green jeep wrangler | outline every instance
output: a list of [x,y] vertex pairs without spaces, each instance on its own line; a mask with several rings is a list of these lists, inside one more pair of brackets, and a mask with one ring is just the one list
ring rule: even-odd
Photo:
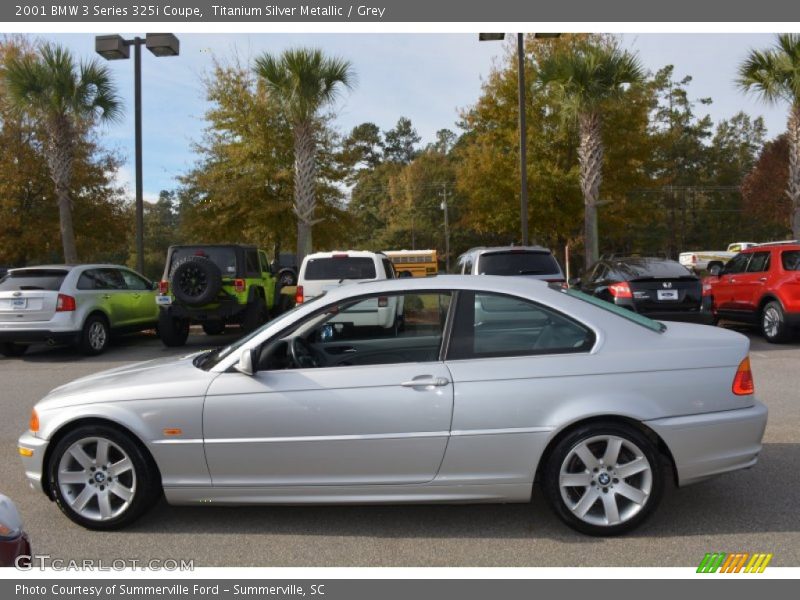
[[160,339],[167,346],[180,346],[185,344],[191,323],[200,323],[208,336],[224,333],[227,324],[239,323],[244,331],[252,331],[267,321],[276,306],[277,279],[273,274],[266,253],[253,246],[233,244],[210,245],[175,245],[168,248],[166,264],[156,301],[160,308],[158,327]]

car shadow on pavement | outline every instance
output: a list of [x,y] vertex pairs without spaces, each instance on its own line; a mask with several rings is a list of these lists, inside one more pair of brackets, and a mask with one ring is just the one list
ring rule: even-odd
[[[193,507],[182,506],[174,507],[162,502],[140,521],[122,532],[158,534],[195,533],[292,535],[313,536],[366,536],[384,538],[546,538],[566,543],[596,543],[605,540],[575,533],[560,522],[549,509],[537,487],[532,504],[329,506]],[[800,521],[796,517],[796,508],[800,493],[800,478],[793,476],[800,461],[800,444],[765,444],[758,466],[752,469],[726,475],[682,489],[667,484],[664,498],[653,517],[628,536],[649,538],[768,532],[800,531]]]

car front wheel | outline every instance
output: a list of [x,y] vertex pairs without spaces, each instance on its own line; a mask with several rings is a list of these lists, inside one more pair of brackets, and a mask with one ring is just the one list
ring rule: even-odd
[[771,301],[764,307],[761,317],[761,330],[764,337],[768,342],[775,343],[781,343],[787,341],[790,336],[790,330],[786,323],[784,311],[780,303],[775,301]]
[[161,492],[157,470],[151,458],[126,434],[114,428],[102,425],[82,426],[64,436],[55,446],[49,466],[49,481],[59,507],[66,516],[76,523],[89,529],[102,530],[119,529],[133,522],[155,503]]
[[655,509],[663,493],[663,472],[659,454],[651,441],[639,431],[631,427],[614,423],[594,423],[577,428],[558,442],[545,465],[542,483],[545,496],[557,515],[573,529],[590,535],[607,536],[622,534],[635,528]]

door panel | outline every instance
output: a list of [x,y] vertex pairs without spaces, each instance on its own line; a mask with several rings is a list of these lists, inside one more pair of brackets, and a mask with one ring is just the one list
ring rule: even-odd
[[[214,485],[251,485],[268,486],[291,485],[404,484],[430,481],[437,474],[448,441],[453,402],[453,391],[449,372],[442,362],[297,369],[258,372],[251,377],[238,373],[222,373],[210,386],[204,408],[204,433],[206,456]],[[425,378],[417,386],[410,385],[415,378]],[[439,385],[424,385],[429,379]]]
[[127,288],[126,301],[130,314],[129,325],[143,325],[152,324],[156,322],[158,318],[158,307],[155,301],[156,292],[152,289],[152,285],[146,280],[137,274],[127,270],[120,270]]

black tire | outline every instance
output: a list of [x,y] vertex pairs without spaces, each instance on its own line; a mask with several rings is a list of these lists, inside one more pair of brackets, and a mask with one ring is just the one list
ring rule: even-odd
[[86,320],[82,329],[78,342],[78,348],[85,356],[95,356],[104,352],[107,348],[110,341],[110,330],[108,322],[105,316],[98,314],[92,314]]
[[212,302],[217,296],[222,286],[222,274],[218,266],[205,256],[189,256],[176,261],[169,278],[170,289],[177,300],[181,303],[188,305],[203,305]]
[[24,355],[27,351],[29,346],[26,344],[20,344],[12,342],[6,342],[1,344],[0,345],[0,355],[8,357],[20,357]]
[[189,334],[190,322],[186,319],[174,318],[165,311],[160,312],[158,324],[158,334],[164,345],[168,347],[177,347],[185,345]]
[[262,297],[259,295],[251,300],[244,312],[241,323],[242,328],[245,332],[249,332],[253,331],[268,321],[269,316],[267,307]]
[[208,335],[220,335],[225,333],[226,327],[225,322],[216,320],[212,320],[210,321],[206,321],[202,323],[202,327],[204,332]]
[[[543,467],[542,478],[542,489],[545,497],[557,516],[569,526],[577,531],[594,536],[612,536],[625,533],[637,527],[655,510],[661,499],[664,488],[664,471],[662,458],[651,440],[636,428],[612,422],[598,422],[580,426],[566,434],[554,447]],[[624,440],[619,456],[625,462],[618,462],[612,467],[599,463],[597,472],[581,461],[573,451],[585,443],[595,456],[601,456],[597,451],[606,447],[601,440],[605,437]],[[633,457],[646,459],[649,472],[643,471],[630,476],[617,478],[617,470],[628,464]],[[562,489],[560,483],[562,465],[567,474],[575,474],[582,478],[590,478],[591,482],[585,487],[578,485]],[[603,504],[605,495],[611,499],[619,512],[620,521],[615,524],[604,524],[598,521],[609,519]],[[581,500],[591,491],[598,497],[592,502],[587,502],[589,508],[582,519],[574,513],[572,508],[578,508]],[[640,505],[620,493],[623,484],[627,494],[632,487],[640,492],[643,499]],[[567,499],[571,499],[572,507],[567,505]],[[618,491],[612,490],[615,484]]]
[[[97,530],[113,530],[122,528],[132,523],[153,506],[160,497],[162,491],[159,472],[151,456],[129,435],[112,426],[93,424],[79,427],[68,433],[58,441],[52,451],[47,468],[47,482],[61,511],[74,522],[88,529]],[[88,470],[70,455],[65,456],[70,448],[86,439],[91,441],[81,447],[95,466]],[[67,470],[81,473],[85,470],[88,477],[86,483],[82,481],[74,483],[62,482],[63,476],[60,472],[62,459],[69,465]],[[96,462],[97,456],[92,456],[92,446],[97,453],[97,441],[93,447],[91,440],[102,440],[109,444],[106,464]],[[100,501],[102,494],[109,498],[109,507],[120,513],[102,519]],[[85,505],[83,514],[73,506],[87,487],[89,493],[94,494]],[[119,463],[125,456],[129,459],[131,468],[117,474],[112,470],[114,462]],[[123,487],[133,492],[127,502],[112,492],[114,485]],[[95,512],[94,517],[87,515],[89,511]]]
[[297,274],[290,270],[286,270],[280,272],[278,276],[278,289],[287,286],[292,286],[296,285],[297,281]]
[[760,327],[762,334],[766,340],[771,343],[782,343],[787,342],[791,338],[792,332],[791,328],[787,325],[784,310],[780,303],[776,301],[770,301],[763,307],[760,317]]

